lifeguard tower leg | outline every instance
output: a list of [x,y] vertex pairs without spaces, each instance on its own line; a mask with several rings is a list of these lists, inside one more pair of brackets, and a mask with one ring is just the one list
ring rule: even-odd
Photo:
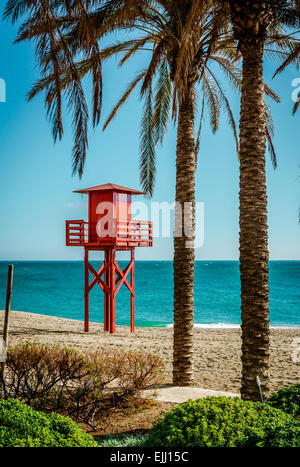
[[115,275],[115,250],[113,249],[109,251],[111,264],[110,267],[110,333],[115,333],[115,284],[116,280]]
[[89,274],[88,263],[89,259],[88,250],[86,247],[85,252],[85,292],[84,296],[85,300],[85,307],[84,326],[84,332],[89,332]]
[[[109,298],[109,294],[106,292],[104,292],[104,331],[109,331],[109,302],[110,302]],[[105,273],[104,277],[104,281],[108,288],[110,287],[109,282],[109,268],[108,268]],[[106,267],[109,262],[109,252],[105,250],[104,255],[104,267]]]
[[135,270],[135,253],[134,249],[132,250],[131,251],[131,261],[133,264],[132,263],[131,276],[131,289],[132,287],[131,296],[131,332],[133,333],[135,330],[134,315],[135,297],[134,293],[135,287],[135,281],[134,283],[135,277],[134,278]]

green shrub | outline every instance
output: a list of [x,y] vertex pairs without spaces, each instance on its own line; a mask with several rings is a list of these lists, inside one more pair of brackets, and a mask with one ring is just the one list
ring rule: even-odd
[[0,401],[0,447],[97,447],[98,445],[89,434],[85,433],[79,426],[70,419],[57,414],[53,414],[47,415],[21,403],[16,400],[11,399],[4,401]]
[[119,435],[108,435],[103,438],[99,439],[98,437],[97,441],[100,447],[144,447],[147,439],[147,435],[137,435],[133,436]]
[[192,400],[175,408],[166,414],[164,418],[154,423],[147,444],[154,447],[263,447],[300,447],[300,425],[289,415],[265,404],[243,401],[237,398],[233,399],[222,397],[208,397],[204,399]]
[[6,359],[4,384],[0,386],[0,399],[17,399],[37,410],[41,410],[45,412],[57,412],[71,417],[80,423],[85,423],[93,428],[97,428],[97,422],[108,413],[109,409],[138,405],[142,390],[161,381],[161,363],[159,356],[121,350],[107,350],[101,349],[90,352],[81,353],[71,348],[38,344],[25,344],[9,348]]
[[280,409],[289,414],[297,418],[300,418],[300,383],[289,387],[285,387],[281,389],[277,392],[272,395],[266,402],[273,407]]

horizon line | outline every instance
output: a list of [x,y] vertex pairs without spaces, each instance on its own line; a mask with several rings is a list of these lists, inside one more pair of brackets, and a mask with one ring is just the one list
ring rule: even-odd
[[[7,263],[14,262],[84,262],[84,259],[9,259],[11,260],[4,259],[0,259],[0,263],[3,262]],[[219,262],[223,261],[230,262],[239,262],[239,259],[195,259],[195,262]],[[136,262],[173,262],[173,259],[135,259]],[[292,261],[296,261],[300,262],[300,259],[292,259],[288,258],[288,259],[282,258],[284,259],[269,259],[269,262]],[[120,261],[127,261],[126,257],[125,259],[120,259]],[[98,261],[98,259],[90,259],[93,261]],[[100,260],[101,262],[101,257]]]

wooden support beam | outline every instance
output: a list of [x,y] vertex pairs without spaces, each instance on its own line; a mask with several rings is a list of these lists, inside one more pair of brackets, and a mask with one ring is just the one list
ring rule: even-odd
[[[116,249],[107,249],[104,253],[104,260],[97,272],[89,262],[88,248],[86,246],[85,251],[85,323],[84,328],[85,332],[89,332],[89,294],[92,289],[97,283],[104,292],[104,330],[115,334],[116,325],[115,321],[116,315],[116,311],[115,307],[116,303],[116,296],[123,284],[125,284],[131,295],[131,312],[130,316],[131,328],[131,332],[134,332],[134,303],[135,299],[134,280],[135,255],[134,248],[130,250],[131,254],[131,258],[129,263],[123,271],[116,260]],[[89,272],[91,272],[93,276],[91,283],[89,283]],[[128,279],[130,273],[131,280]]]
[[109,251],[110,257],[110,264],[111,262],[110,271],[110,333],[115,333],[115,284],[116,280],[115,273],[116,275],[115,269],[116,271],[115,262],[115,250],[113,249]]
[[105,250],[104,255],[104,260],[105,266],[104,271],[105,269],[104,276],[104,281],[107,287],[108,291],[104,291],[104,331],[109,331],[109,320],[110,322],[109,313],[109,291],[110,287],[109,278],[109,269],[105,267],[110,264],[109,263],[109,252]]
[[103,291],[108,291],[107,287],[105,283],[101,278],[101,277],[109,267],[110,265],[109,263],[104,266],[104,262],[101,266],[98,272],[96,272],[94,268],[88,263],[88,267],[92,274],[93,274],[94,278],[89,286],[89,293],[97,282]]
[[131,332],[133,333],[135,330],[134,311],[135,301],[135,256],[135,252],[133,249],[131,252],[131,261],[132,265],[131,272]]
[[85,304],[84,327],[84,332],[88,332],[89,330],[89,266],[89,256],[88,249],[85,249],[85,261],[84,259],[85,265],[85,292],[84,296]]
[[132,260],[123,272],[116,261],[115,260],[115,265],[120,275],[121,279],[116,289],[115,294],[117,294],[122,284],[125,283],[125,284],[132,294],[134,292],[131,286],[127,280],[126,278],[132,268],[133,264]]

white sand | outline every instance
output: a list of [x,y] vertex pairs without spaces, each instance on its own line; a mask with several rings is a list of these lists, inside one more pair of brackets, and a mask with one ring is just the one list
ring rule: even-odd
[[[172,383],[172,346],[173,328],[137,328],[135,333],[131,335],[129,327],[117,326],[115,336],[103,332],[103,324],[90,323],[90,332],[85,334],[83,330],[83,322],[79,321],[22,312],[12,312],[10,319],[10,345],[28,342],[37,342],[70,346],[79,349],[94,349],[98,347],[111,348],[121,348],[125,350],[135,350],[159,354],[165,365],[165,383]],[[240,356],[241,348],[240,329],[209,329],[195,328],[194,371],[195,387],[204,388],[208,390],[238,393],[240,388],[241,366]],[[280,387],[300,382],[300,363],[292,362],[292,356],[295,351],[295,339],[298,338],[300,343],[300,329],[273,329],[271,331],[271,365],[270,370],[271,390],[275,391]],[[0,333],[1,331],[4,312],[0,312]],[[174,388],[174,399],[178,390]],[[166,393],[162,390],[161,397]]]
[[162,387],[154,390],[150,389],[143,392],[143,396],[148,399],[155,399],[160,402],[183,403],[191,399],[193,400],[210,396],[218,396],[237,397],[241,396],[237,393],[211,390],[207,389],[203,389],[195,387],[183,387],[170,386],[166,387]]

